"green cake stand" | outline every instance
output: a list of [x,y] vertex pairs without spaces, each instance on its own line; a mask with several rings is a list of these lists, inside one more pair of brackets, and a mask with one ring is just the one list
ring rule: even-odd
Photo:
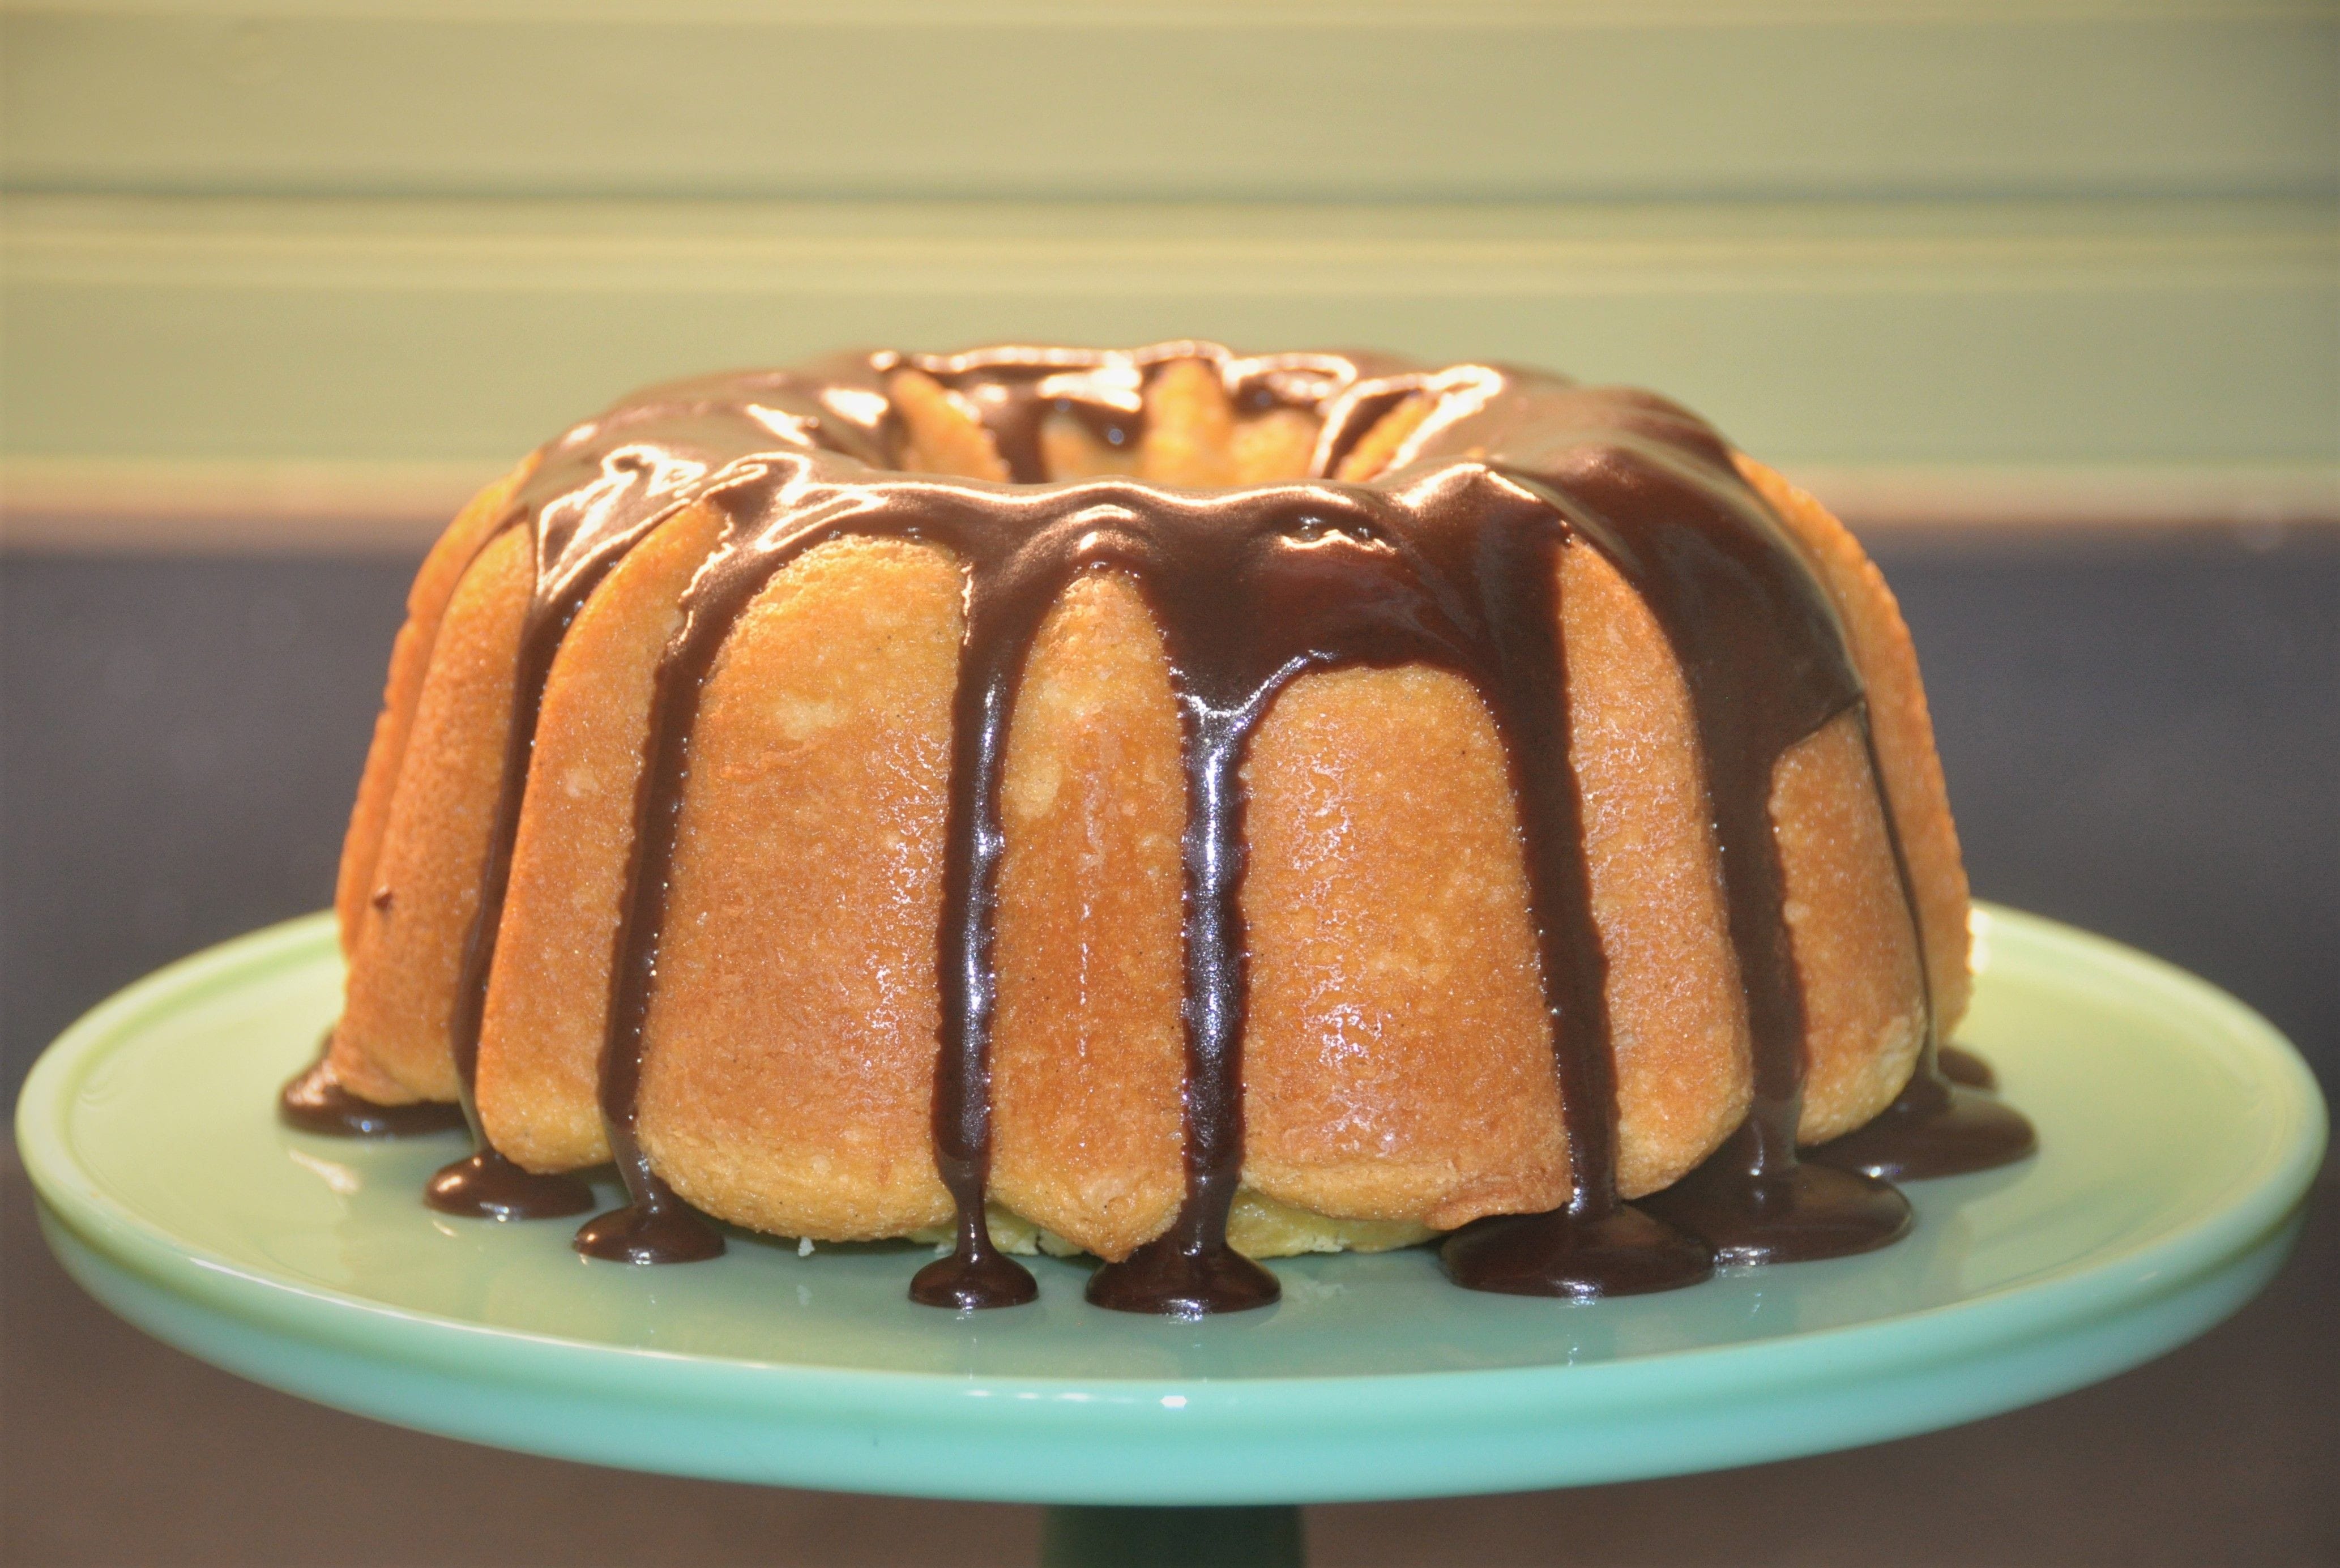
[[274,1119],[275,1090],[307,1060],[338,1007],[341,970],[328,918],[298,919],[195,956],[124,990],[72,1027],[36,1065],[18,1106],[17,1134],[54,1250],[84,1286],[134,1325],[227,1370],[331,1406],[470,1441],[606,1465],[789,1487],[1049,1503],[1048,1562],[1299,1562],[1299,1503],[1584,1485],[1751,1464],[1890,1439],[2004,1411],[2099,1380],[2168,1350],[2231,1314],[2272,1277],[2291,1247],[2327,1135],[2325,1105],[2299,1057],[2265,1021],[2211,987],[2131,949],[2028,916],[1988,909],[1978,915],[1978,992],[1961,1037],[1997,1065],[2006,1095],[2037,1122],[2041,1152],[2014,1168],[1910,1186],[1919,1222],[1908,1241],[1868,1256],[1728,1275],[1692,1290],[1584,1305],[1469,1293],[1445,1283],[1430,1251],[1277,1261],[1284,1299],[1272,1309],[1193,1323],[1130,1316],[1086,1305],[1078,1264],[1038,1258],[1036,1305],[957,1317],[911,1305],[904,1290],[927,1250],[906,1245],[798,1247],[739,1232],[719,1261],[655,1270],[583,1261],[570,1247],[570,1225],[451,1220],[419,1202],[424,1176],[462,1149],[459,1136],[362,1143],[291,1132]]

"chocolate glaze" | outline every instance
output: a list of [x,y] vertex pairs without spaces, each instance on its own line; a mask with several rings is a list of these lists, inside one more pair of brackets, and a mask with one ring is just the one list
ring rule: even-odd
[[1595,924],[1578,787],[1571,752],[1566,658],[1560,630],[1557,545],[1550,524],[1532,516],[1508,529],[1494,527],[1484,537],[1479,584],[1495,645],[1496,683],[1485,692],[1505,734],[1514,799],[1519,803],[1529,884],[1572,1177],[1571,1199],[1563,1209],[1472,1228],[1443,1245],[1441,1257],[1452,1278],[1472,1288],[1582,1299],[1668,1289],[1697,1283],[1712,1272],[1710,1248],[1619,1201],[1615,1182],[1616,1089],[1605,990],[1607,967]]
[[[1929,981],[1921,953],[1919,972],[1926,997],[1926,1033],[1913,1075],[1890,1105],[1867,1125],[1813,1151],[1818,1163],[1879,1181],[1939,1177],[1998,1167],[2028,1156],[2036,1147],[2036,1135],[2027,1117],[1972,1087],[1961,1087],[1945,1067]],[[1885,827],[1914,929],[1918,928],[1918,907],[1899,824],[1888,810]],[[1961,1051],[1960,1070],[1978,1070],[1987,1083],[1994,1077],[1987,1064]],[[1882,779],[1871,738],[1869,749],[1873,774]]]
[[[475,1094],[479,1038],[544,689],[565,632],[594,588],[700,472],[695,465],[674,463],[653,446],[618,440],[617,444],[555,445],[508,511],[503,526],[529,524],[533,585],[522,624],[509,730],[479,905],[467,938],[450,1033],[463,1115],[474,1136],[475,1153],[438,1171],[426,1187],[425,1203],[449,1214],[497,1219],[557,1217],[590,1211],[596,1202],[589,1186],[573,1175],[529,1173],[495,1150],[480,1119]],[[721,1252],[720,1237],[707,1228],[706,1237],[679,1245],[672,1257],[640,1258],[640,1240],[600,1241],[593,1255],[622,1255],[630,1261],[679,1261]],[[629,420],[621,413],[595,426],[603,442],[624,434]]]
[[651,1170],[629,1122],[610,1125],[609,1131],[616,1162],[625,1179],[630,1201],[624,1207],[595,1217],[579,1229],[572,1245],[582,1255],[643,1265],[701,1261],[721,1255],[727,1249],[723,1236]]
[[[1997,1081],[1987,1061],[1938,1039],[1929,985],[1927,1033],[1913,1076],[1885,1110],[1869,1123],[1811,1151],[1813,1162],[1882,1182],[1922,1179],[1968,1174],[2015,1163],[2037,1150],[2037,1134],[2027,1118],[1987,1092]],[[1915,920],[1917,908],[1898,830],[1888,819],[1896,860]]]
[[[720,511],[722,537],[683,599],[684,622],[659,668],[614,958],[600,1098],[630,1201],[579,1232],[580,1251],[640,1263],[714,1256],[722,1236],[659,1178],[635,1136],[639,1086],[699,692],[733,624],[771,576],[816,545],[849,535],[927,541],[951,550],[967,571],[967,629],[954,715],[938,953],[942,1036],[933,1099],[937,1169],[957,1210],[954,1252],[917,1273],[913,1298],[962,1311],[1031,1300],[1032,1276],[992,1244],[983,1215],[992,1137],[989,1060],[1003,759],[1024,662],[1047,610],[1082,571],[1126,572],[1148,598],[1170,652],[1185,742],[1185,1200],[1166,1234],[1092,1276],[1089,1300],[1119,1309],[1191,1315],[1269,1304],[1275,1276],[1229,1248],[1225,1230],[1242,1166],[1244,761],[1254,730],[1284,683],[1311,669],[1429,663],[1472,681],[1502,733],[1518,805],[1572,1183],[1563,1208],[1481,1222],[1449,1239],[1443,1256],[1458,1282],[1484,1289],[1589,1299],[1692,1284],[1723,1262],[1775,1261],[1867,1250],[1907,1229],[1908,1206],[1882,1182],[1797,1161],[1804,1026],[1768,807],[1773,766],[1787,749],[1862,701],[1835,612],[1716,434],[1654,395],[1481,364],[1431,370],[1392,359],[1309,353],[1241,358],[1215,344],[1175,342],[1130,352],[1008,347],[951,356],[849,355],[798,372],[746,372],[653,389],[549,446],[506,520],[531,530],[535,577],[480,915],[467,949],[453,1043],[467,1110],[495,940],[544,684],[567,625],[612,564],[665,519],[695,501]],[[1649,604],[1681,662],[1691,697],[1754,1055],[1755,1107],[1722,1152],[1642,1210],[1621,1204],[1615,1186],[1616,1084],[1569,732],[1557,561],[1571,543],[1600,550]],[[1043,483],[1042,426],[1066,413],[1110,445],[1141,440],[1146,378],[1177,359],[1212,365],[1241,411],[1303,407],[1323,420],[1309,480],[1200,494],[1114,477]],[[989,428],[1014,483],[897,472],[905,440],[885,379],[904,367],[935,376]],[[2008,1158],[2003,1125],[1934,1103],[1932,1048],[1882,1143],[1937,1149],[1916,1164]],[[1324,479],[1397,402],[1419,395],[1431,411],[1383,477],[1363,486]],[[513,1168],[481,1138],[474,1159],[449,1168],[482,1186]]]
[[[1908,1227],[1908,1206],[1890,1191],[1869,1192],[1799,1167],[1795,1146],[1804,1072],[1802,1007],[1769,805],[1773,767],[1790,747],[1860,703],[1860,687],[1833,610],[1776,521],[1738,478],[1727,446],[1695,417],[1651,394],[1620,391],[1591,394],[1516,377],[1465,428],[1504,470],[1523,475],[1579,534],[1612,561],[1658,620],[1684,670],[1697,726],[1724,887],[1728,924],[1746,1001],[1754,1066],[1753,1101],[1748,1119],[1708,1164],[1649,1209],[1710,1245],[1726,1261],[1826,1256],[1882,1245]],[[1540,924],[1560,916],[1598,944],[1588,908],[1562,911],[1538,900]],[[1561,1057],[1608,1060],[1604,1031],[1562,1047]],[[1533,759],[1546,778],[1564,777],[1564,748]],[[1591,422],[1571,403],[1591,398],[1608,403]],[[1567,849],[1583,874],[1581,834]],[[1601,1100],[1613,1120],[1613,1087]],[[1738,1201],[1760,1188],[1767,1202]],[[1580,958],[1572,972],[1598,973]],[[1583,1177],[1571,1207],[1585,1201]]]
[[524,1169],[491,1146],[482,1146],[471,1156],[442,1167],[427,1181],[423,1196],[427,1206],[451,1216],[502,1221],[561,1217],[590,1211],[595,1201],[590,1186],[582,1178],[569,1173],[534,1173]]
[[2013,1163],[2035,1152],[2037,1135],[2028,1119],[1988,1093],[1921,1071],[1889,1107],[1868,1124],[1810,1152],[1815,1162],[1886,1180],[1898,1181],[1959,1175]]
[[332,1036],[327,1032],[314,1063],[285,1084],[277,1100],[280,1119],[299,1130],[328,1136],[360,1137],[392,1137],[419,1136],[460,1129],[465,1125],[459,1107],[441,1102],[425,1101],[397,1105],[378,1105],[351,1094],[334,1077],[328,1063]]
[[1950,1042],[1940,1042],[1937,1048],[1937,1067],[1939,1073],[1951,1083],[1971,1088],[1992,1091],[1998,1088],[1997,1075],[1988,1061],[1970,1050]]
[[1638,1207],[1612,1201],[1603,1212],[1579,1213],[1579,1204],[1542,1215],[1497,1216],[1478,1221],[1454,1233],[1442,1246],[1441,1258],[1451,1277],[1472,1289],[1584,1301],[1676,1289],[1701,1282],[1712,1274],[1717,1257],[1711,1247]]
[[1812,1164],[1766,1166],[1764,1147],[1742,1129],[1713,1156],[1671,1186],[1639,1200],[1650,1212],[1707,1241],[1719,1265],[1743,1266],[1812,1260],[1871,1251],[1900,1238],[1914,1222],[1911,1209],[1900,1192],[1881,1180]]

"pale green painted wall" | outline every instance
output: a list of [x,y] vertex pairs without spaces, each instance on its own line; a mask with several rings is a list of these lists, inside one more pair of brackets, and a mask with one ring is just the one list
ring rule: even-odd
[[2206,476],[2340,500],[2340,10],[2332,5],[1223,4],[433,5],[416,0],[163,0],[0,9],[0,452],[18,493],[118,463],[493,464],[639,381],[873,341],[937,346],[1020,335],[1116,342],[1195,332],[1254,343],[1337,342],[1533,361],[1661,387],[1706,410],[1745,444],[1793,464],[1846,471]]
[[41,188],[425,194],[519,194],[1659,199],[2048,194],[2331,194],[2335,122],[2333,15],[2322,6],[2087,5],[1509,5],[1459,0],[1331,4],[813,4],[448,5],[418,0],[180,0],[180,4],[23,5],[13,10],[5,98],[12,179]]

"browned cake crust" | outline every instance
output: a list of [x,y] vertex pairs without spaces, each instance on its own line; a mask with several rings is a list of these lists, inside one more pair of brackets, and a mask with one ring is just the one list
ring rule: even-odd
[[456,1099],[461,1089],[451,1046],[451,1026],[465,944],[480,903],[479,874],[486,856],[511,715],[515,665],[530,584],[528,539],[507,530],[483,547],[460,581],[431,643],[428,670],[403,732],[406,743],[370,878],[377,890],[360,901],[342,1018],[335,1029],[333,1061],[361,1061],[365,1070],[342,1081],[362,1094],[379,1079],[395,1087],[394,1098]]
[[1760,462],[1740,454],[1737,466],[1786,524],[1834,601],[1866,690],[1866,709],[1879,771],[1898,827],[1927,948],[1926,962],[1937,1032],[1946,1038],[1964,1016],[1971,992],[1968,928],[1968,888],[1911,638],[1891,590],[1848,529],[1812,497]]
[[998,1203],[1062,1236],[1082,1238],[1103,1256],[1120,1257],[1165,1227],[1184,1196],[1183,1161],[1179,839],[1185,818],[1181,741],[1167,655],[1147,607],[1127,579],[1096,573],[1076,582],[1050,616],[1035,644],[1009,743],[1002,799],[1008,842],[1002,870],[998,957],[999,1016],[993,1047],[996,1126],[991,1187]]

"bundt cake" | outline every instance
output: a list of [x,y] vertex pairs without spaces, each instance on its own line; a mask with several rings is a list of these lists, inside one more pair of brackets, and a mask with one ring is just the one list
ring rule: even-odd
[[1738,1265],[1860,1251],[1899,1235],[1909,1210],[1886,1179],[2001,1164],[2030,1146],[2020,1116],[1939,1073],[1935,1047],[1968,1002],[1967,888],[1909,635],[1878,572],[1829,512],[1669,401],[1513,368],[1175,342],[1125,352],[1013,346],[946,356],[881,352],[653,388],[555,440],[468,505],[429,555],[411,590],[338,877],[346,1007],[318,1067],[287,1091],[312,1127],[377,1107],[461,1102],[479,1150],[432,1179],[435,1207],[504,1218],[585,1212],[594,1202],[578,1171],[615,1158],[630,1200],[579,1232],[589,1256],[659,1263],[719,1253],[716,1219],[790,1238],[947,1240],[910,1291],[936,1305],[1006,1305],[1036,1289],[1014,1251],[1095,1254],[1090,1300],[1127,1309],[1195,1314],[1274,1300],[1260,1256],[1429,1241],[1462,1285],[1578,1298],[1669,1287]]

